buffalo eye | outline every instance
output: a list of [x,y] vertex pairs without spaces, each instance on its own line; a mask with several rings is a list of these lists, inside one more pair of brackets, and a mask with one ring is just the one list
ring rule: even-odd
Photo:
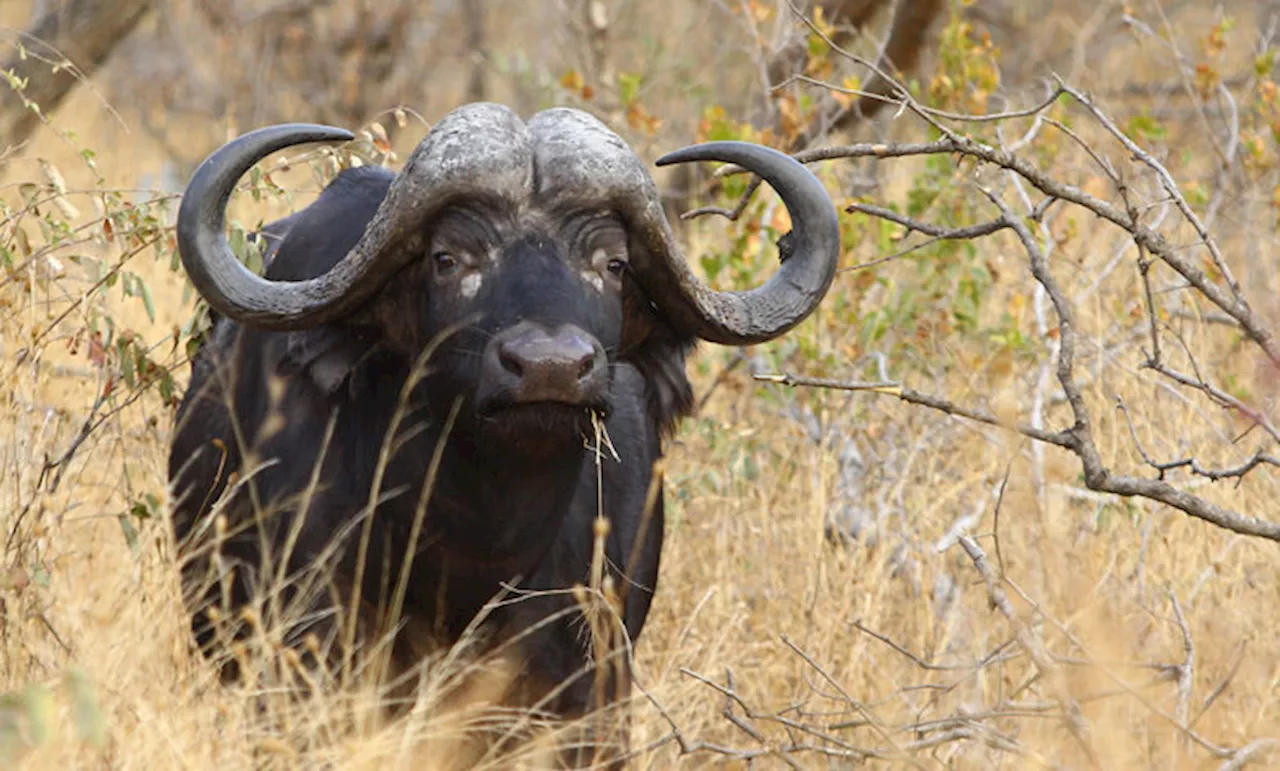
[[456,271],[461,262],[451,253],[444,251],[437,251],[432,254],[432,261],[436,275],[441,277],[449,275]]

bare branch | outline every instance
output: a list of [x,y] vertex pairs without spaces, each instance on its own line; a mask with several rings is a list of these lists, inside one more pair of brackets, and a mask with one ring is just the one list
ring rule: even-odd
[[[952,135],[927,143],[865,143],[816,149],[795,153],[793,157],[804,163],[836,159],[872,156],[882,158],[940,154],[955,154],[978,159],[1015,173],[1047,196],[1077,204],[1132,234],[1135,242],[1175,270],[1219,308],[1237,322],[1248,337],[1258,345],[1275,364],[1280,365],[1280,343],[1273,332],[1264,325],[1241,295],[1218,285],[1188,256],[1183,254],[1161,234],[1138,221],[1127,212],[1074,186],[1054,179],[1021,157],[970,138],[948,133]],[[718,177],[744,172],[740,167],[728,165],[717,170]]]
[[733,209],[710,206],[697,208],[681,214],[681,219],[690,220],[703,215],[712,214],[720,215],[731,221],[737,221],[745,211],[755,193],[759,188],[763,180],[757,176],[753,176],[746,189]]
[[1244,651],[1247,644],[1242,641],[1238,647],[1238,652],[1235,662],[1227,674],[1205,698],[1196,714],[1188,723],[1188,728],[1194,728],[1200,719],[1226,690],[1230,683],[1234,678],[1244,660]]
[[1207,382],[1199,376],[1194,377],[1172,369],[1159,361],[1147,361],[1144,366],[1180,384],[1200,391],[1222,406],[1228,407],[1238,411],[1264,430],[1276,441],[1280,443],[1280,428],[1275,425],[1260,411],[1246,404],[1238,398]]
[[989,235],[1009,227],[1002,217],[975,225],[958,228],[947,228],[917,221],[886,208],[854,202],[846,206],[846,212],[851,213],[855,212],[877,217],[902,225],[910,231],[918,231],[938,239],[970,239]]
[[[1233,756],[1233,751],[1211,741],[1177,720],[1166,711],[1154,704],[1137,689],[1122,678],[1105,662],[1089,656],[1095,668],[1109,678],[1128,695],[1136,700],[1152,713],[1167,721],[1186,737],[1219,758],[1227,758]],[[1088,657],[1088,650],[1079,638],[1070,628],[1051,616],[1044,613],[1038,604],[1032,601],[1025,591],[1015,582],[1006,578],[1006,582],[1017,594],[1034,607],[1041,617],[1054,626],[1065,639]],[[1161,680],[1168,679],[1162,676]]]
[[1010,428],[1027,437],[1068,449],[1072,448],[1072,441],[1066,433],[1045,431],[1026,424],[1007,425],[993,414],[984,410],[957,405],[947,399],[922,393],[894,383],[866,383],[825,378],[814,378],[785,373],[756,375],[755,379],[787,386],[800,386],[815,387],[835,390],[866,391],[896,396],[902,401],[936,410],[941,412],[998,427]]
[[1194,641],[1186,619],[1176,595],[1171,590],[1169,596],[1178,626],[1181,632],[1185,654],[1183,663],[1177,667],[1178,688],[1177,704],[1174,715],[1176,720],[1183,725],[1187,726],[1188,722],[1194,675],[1195,649]]
[[1280,467],[1280,457],[1269,454],[1260,449],[1252,456],[1236,466],[1219,469],[1204,468],[1194,457],[1165,462],[1156,461],[1146,452],[1139,439],[1128,410],[1121,398],[1117,396],[1117,408],[1125,418],[1134,443],[1144,461],[1158,471],[1158,479],[1163,480],[1167,471],[1187,467],[1192,473],[1215,481],[1227,478],[1241,478],[1258,465],[1267,464]]
[[[1218,526],[1238,533],[1280,541],[1280,523],[1270,522],[1224,508],[1158,480],[1149,480],[1114,474],[1102,466],[1095,449],[1095,462],[1092,475],[1086,470],[1085,481],[1090,490],[1129,497],[1138,496],[1166,504]],[[1067,449],[1078,454],[1079,440],[1070,429],[1058,432],[1045,431],[1026,424],[1007,425],[992,414],[983,410],[959,406],[945,399],[925,394],[891,383],[863,383],[824,378],[812,378],[785,373],[754,376],[758,380],[789,386],[802,386],[841,390],[863,391],[892,395],[906,402],[998,427],[1010,428],[1027,437]],[[1240,473],[1245,472],[1262,463],[1273,463],[1271,456],[1263,456]]]
[[1064,722],[1068,730],[1091,760],[1095,768],[1101,764],[1091,742],[1090,728],[1077,701],[1071,696],[1043,642],[1022,620],[1013,607],[1000,585],[1000,580],[991,567],[983,550],[971,536],[962,536],[958,541],[982,577],[993,605],[1000,610],[1012,626],[1019,642],[1035,664],[1041,676],[1053,681],[1057,698],[1064,712]]
[[[867,214],[937,238],[976,238],[1011,229],[1027,254],[1032,275],[1048,297],[1059,320],[1056,338],[1056,379],[1072,412],[1072,426],[1054,433],[1030,424],[1009,427],[1025,436],[1069,450],[1080,459],[1086,487],[1095,492],[1148,498],[1232,531],[1280,541],[1280,524],[1227,509],[1166,483],[1165,473],[1179,467],[1210,480],[1242,477],[1260,465],[1276,465],[1276,455],[1262,448],[1240,464],[1220,469],[1206,468],[1193,457],[1162,463],[1149,456],[1130,421],[1130,431],[1144,460],[1159,472],[1154,480],[1116,474],[1105,464],[1092,437],[1092,416],[1074,372],[1078,332],[1071,302],[1050,271],[1047,254],[1027,221],[1041,221],[1055,201],[1073,203],[1120,227],[1131,236],[1137,247],[1152,350],[1144,366],[1179,384],[1195,388],[1219,404],[1241,413],[1280,442],[1280,433],[1266,414],[1209,382],[1197,371],[1195,378],[1178,372],[1164,364],[1155,297],[1149,274],[1154,259],[1166,263],[1227,315],[1272,361],[1280,365],[1280,349],[1273,331],[1265,327],[1230,281],[1226,289],[1215,282],[1188,256],[1170,244],[1160,232],[1141,222],[1142,212],[1130,202],[1128,184],[1105,158],[1089,147],[1089,153],[1114,183],[1124,201],[1123,208],[1052,178],[1021,157],[943,128],[906,95],[907,106],[944,133],[941,139],[927,143],[859,144],[796,153],[795,157],[804,162],[837,158],[954,154],[990,163],[1027,182],[1048,197],[1034,203],[1022,196],[1031,211],[1024,215],[1016,213],[994,192],[978,188],[1001,213],[993,220],[963,227],[943,227],[920,221],[886,208],[862,203],[849,204],[847,211]],[[757,378],[781,384],[890,393],[905,401],[995,426],[1002,425],[993,415],[983,410],[964,407],[890,383],[854,383],[784,374]],[[1186,206],[1166,169],[1148,155],[1140,160],[1155,171],[1180,209]],[[1090,113],[1116,133],[1115,125],[1089,102]],[[1082,95],[1060,82],[1057,93],[1068,93],[1086,103]],[[1211,242],[1201,222],[1192,221],[1205,243]],[[1079,134],[1068,131],[1074,141],[1088,147]],[[737,172],[731,166],[719,169],[721,176]],[[1130,151],[1136,149],[1127,137],[1121,140]],[[898,256],[891,255],[869,264],[878,264]]]
[[946,665],[934,664],[924,660],[890,638],[867,627],[858,620],[853,620],[852,626],[862,632],[884,643],[909,659],[918,666],[923,669],[931,671],[966,671],[978,668],[982,664],[966,664]]
[[1250,763],[1274,753],[1280,750],[1280,739],[1268,739],[1256,740],[1235,752],[1219,767],[1219,771],[1237,771],[1244,768]]
[[1155,171],[1167,194],[1173,199],[1184,216],[1192,225],[1210,253],[1218,270],[1222,272],[1237,300],[1247,311],[1248,305],[1241,292],[1239,284],[1222,255],[1216,243],[1184,197],[1179,187],[1166,167],[1141,148],[1120,130],[1108,116],[1095,106],[1091,99],[1067,84],[1059,78],[1055,78],[1060,88],[1070,94],[1091,113],[1098,122],[1103,126],[1136,158]]

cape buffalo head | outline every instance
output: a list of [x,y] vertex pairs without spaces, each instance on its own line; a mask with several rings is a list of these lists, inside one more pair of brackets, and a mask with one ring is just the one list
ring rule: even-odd
[[272,281],[252,274],[235,259],[225,239],[225,208],[236,181],[265,155],[296,144],[352,138],[340,129],[299,124],[270,127],[240,136],[211,155],[194,175],[179,210],[178,239],[182,259],[195,286],[215,310],[242,324],[270,330],[303,330],[338,321],[375,327],[380,342],[414,356],[446,329],[453,333],[434,355],[430,388],[467,400],[462,414],[486,440],[498,443],[536,436],[575,440],[589,411],[608,412],[612,364],[626,360],[643,371],[658,424],[666,427],[689,403],[682,356],[695,339],[738,345],[768,341],[798,324],[814,309],[833,279],[840,244],[835,209],[819,181],[798,162],[769,148],[741,142],[716,142],[689,147],[660,158],[657,165],[712,160],[737,163],[763,177],[779,192],[793,223],[780,270],[762,286],[742,293],[711,290],[693,274],[681,253],[646,166],[616,134],[585,112],[562,108],[542,111],[525,122],[504,106],[479,102],[456,109],[438,123],[413,152],[355,246],[327,273],[301,281]]

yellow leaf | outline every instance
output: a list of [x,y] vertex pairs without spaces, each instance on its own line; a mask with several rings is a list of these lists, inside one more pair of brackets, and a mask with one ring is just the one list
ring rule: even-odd
[[791,228],[791,218],[789,213],[785,207],[778,206],[774,209],[774,213],[770,221],[770,227],[777,232],[788,232]]
[[580,91],[584,85],[584,79],[581,73],[575,69],[569,69],[560,79],[560,85],[566,89],[573,91]]

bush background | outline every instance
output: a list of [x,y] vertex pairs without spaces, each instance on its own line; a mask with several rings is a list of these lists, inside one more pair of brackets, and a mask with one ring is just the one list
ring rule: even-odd
[[[1276,543],[1230,533],[1160,504],[1089,491],[1072,454],[875,393],[793,389],[752,380],[752,372],[895,381],[990,411],[1002,421],[1070,425],[1053,373],[1056,324],[1014,238],[937,242],[870,268],[852,269],[924,240],[883,219],[846,214],[844,269],[820,311],[787,338],[740,352],[703,345],[689,366],[703,406],[671,443],[667,473],[668,535],[657,602],[636,652],[640,683],[634,717],[635,766],[847,767],[859,756],[889,766],[1195,768],[1268,760],[1280,727],[1280,586]],[[783,142],[830,92],[798,83],[765,100],[760,65],[789,40],[809,50],[806,75],[855,89],[868,77],[801,24],[784,3],[676,1],[413,3],[161,2],[23,146],[0,153],[0,692],[0,757],[7,768],[365,767],[449,761],[436,747],[459,727],[440,718],[381,724],[367,708],[371,690],[336,695],[317,708],[254,713],[252,690],[222,688],[189,649],[167,524],[166,457],[172,403],[185,383],[195,303],[171,252],[173,204],[194,164],[236,132],[276,121],[317,121],[367,130],[354,156],[395,165],[443,112],[477,95],[529,112],[555,103],[582,106],[604,117],[648,159],[692,140],[726,136]],[[1092,96],[1134,140],[1168,166],[1267,326],[1280,330],[1275,38],[1280,9],[1274,2],[989,2],[949,3],[929,29],[923,61],[908,81],[921,103],[952,112],[997,113],[1042,101],[1051,71]],[[1116,471],[1152,477],[1141,453],[1226,467],[1277,445],[1244,414],[1144,369],[1147,316],[1132,238],[1080,209],[1040,231],[1078,317],[1078,372],[1095,415],[1094,439]],[[990,218],[973,184],[991,184],[997,172],[943,155],[815,164],[839,205],[861,200],[950,227]],[[1159,268],[1152,275],[1175,358],[1272,421],[1280,417],[1280,371],[1216,311]],[[1188,251],[1197,241],[1148,172],[1079,108],[1059,99],[1048,112],[1077,135],[1042,127],[1018,152],[1057,180],[1115,199],[1097,158],[1113,163],[1154,225]],[[772,270],[774,236],[786,229],[771,194],[758,196],[738,223],[704,216],[684,228],[699,269],[721,286],[749,286]],[[305,205],[346,155],[312,153],[288,170],[251,180],[231,210],[244,230]],[[1263,464],[1242,478],[1214,482],[1174,469],[1168,478],[1196,495],[1265,520],[1280,520],[1280,471]],[[828,142],[932,140],[927,124],[896,108]],[[956,538],[972,533],[1000,567],[1018,625],[1002,614]],[[0,6],[0,57],[41,48],[18,33],[48,4],[13,0]],[[1033,125],[1025,118],[964,126],[984,141],[1012,143]],[[873,58],[889,17],[883,10],[848,48]],[[1043,671],[1016,638],[1019,630],[1044,646],[1054,666]],[[733,206],[739,178],[702,203]],[[12,76],[0,91],[7,110],[22,90]]]

